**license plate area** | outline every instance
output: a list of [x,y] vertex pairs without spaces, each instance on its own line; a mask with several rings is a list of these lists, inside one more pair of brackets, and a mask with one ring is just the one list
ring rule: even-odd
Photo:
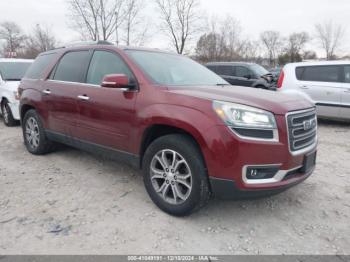
[[317,156],[317,152],[313,152],[313,153],[306,155],[304,159],[303,167],[301,168],[301,172],[305,174],[306,173],[307,173],[313,169],[315,167],[316,163]]

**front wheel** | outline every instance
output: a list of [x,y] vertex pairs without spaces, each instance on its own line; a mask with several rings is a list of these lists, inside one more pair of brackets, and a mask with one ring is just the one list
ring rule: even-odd
[[179,216],[184,216],[188,215],[202,207],[209,201],[210,194],[206,169],[202,156],[197,146],[192,139],[184,135],[168,135],[155,140],[146,151],[143,161],[144,182],[147,191],[154,203],[162,210],[172,215]]
[[4,100],[1,104],[1,108],[4,124],[9,127],[11,127],[16,126],[18,122],[14,119],[11,109],[7,100]]

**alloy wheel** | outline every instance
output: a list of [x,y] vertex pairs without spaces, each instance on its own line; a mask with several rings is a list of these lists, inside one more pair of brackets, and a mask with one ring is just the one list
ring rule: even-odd
[[185,202],[189,197],[191,193],[192,189],[192,174],[189,166],[186,160],[177,152],[173,150],[166,149],[157,153],[153,158],[151,162],[150,169],[150,177],[152,185],[154,189],[161,198],[168,203],[175,205],[179,205]]
[[25,133],[26,139],[28,143],[32,149],[36,149],[39,145],[40,139],[39,126],[37,121],[34,117],[30,117],[27,121],[25,127]]

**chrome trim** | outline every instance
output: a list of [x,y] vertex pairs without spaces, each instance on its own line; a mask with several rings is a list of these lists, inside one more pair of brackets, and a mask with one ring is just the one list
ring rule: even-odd
[[79,85],[83,86],[96,87],[101,88],[101,86],[99,85],[85,83],[77,82],[63,81],[57,80],[49,79],[46,81],[55,83],[70,84]]
[[260,130],[273,131],[273,138],[271,139],[258,138],[243,136],[237,132],[235,131],[233,126],[228,126],[231,131],[237,136],[243,140],[251,141],[268,142],[275,143],[279,143],[279,133],[278,129],[268,129],[250,128],[241,128],[240,126],[240,129],[245,129]]
[[76,97],[79,99],[85,101],[89,101],[90,99],[91,98],[83,95],[80,95]]
[[[291,150],[290,140],[289,127],[288,120],[288,116],[295,114],[309,113],[310,112],[315,111],[316,113],[316,108],[314,107],[309,109],[304,110],[288,112],[285,116],[286,126],[287,135],[288,145],[288,149],[291,155],[296,156],[298,156],[312,151],[317,147],[318,141],[318,136],[317,132],[318,128],[318,124],[316,127],[316,131],[315,142],[313,143],[309,146],[305,148],[300,150],[294,151]],[[317,115],[316,118],[317,120]]]
[[248,179],[246,175],[247,175],[247,169],[250,168],[256,168],[275,167],[279,167],[283,165],[281,164],[272,164],[268,165],[245,165],[242,170],[242,180],[243,180],[245,184],[252,185],[258,185],[276,183],[281,182],[287,175],[287,174],[291,172],[299,169],[303,166],[299,166],[295,168],[288,170],[279,170],[273,178],[265,179],[255,179],[257,180]]

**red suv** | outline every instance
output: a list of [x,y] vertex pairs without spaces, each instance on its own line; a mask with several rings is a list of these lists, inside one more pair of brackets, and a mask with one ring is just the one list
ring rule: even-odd
[[19,88],[21,118],[25,144],[29,152],[38,156],[52,151],[56,143],[62,143],[85,150],[102,154],[114,159],[126,161],[143,170],[144,182],[148,193],[157,206],[170,214],[180,216],[187,215],[206,204],[211,195],[223,198],[243,198],[275,194],[301,182],[311,175],[315,167],[317,140],[317,122],[314,104],[298,96],[289,96],[272,92],[231,86],[210,70],[186,57],[155,50],[120,48],[105,43],[58,49],[41,54],[28,71]]

